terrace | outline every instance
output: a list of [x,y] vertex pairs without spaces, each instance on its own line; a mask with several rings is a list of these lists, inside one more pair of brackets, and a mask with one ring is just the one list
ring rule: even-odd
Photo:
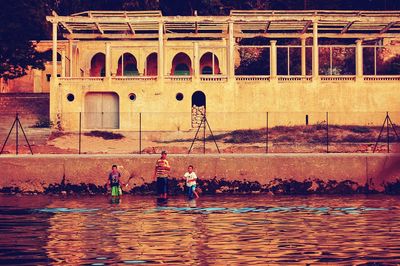
[[[58,80],[64,82],[141,82],[145,81],[202,82],[250,81],[265,82],[351,82],[361,81],[370,82],[400,80],[400,68],[396,67],[400,54],[400,47],[394,39],[400,37],[400,12],[350,11],[248,11],[232,10],[230,16],[162,16],[161,11],[89,11],[66,16],[59,16],[55,13],[46,19],[53,24],[52,50],[57,51],[58,31],[60,30],[69,43],[69,48],[61,53],[61,76]],[[148,43],[152,50],[144,60],[132,51],[119,56],[118,64],[112,62],[112,55],[114,50],[121,48],[117,42]],[[103,43],[95,55],[86,61],[86,69],[76,65],[76,43],[95,40]],[[53,53],[53,77],[57,72],[57,53]],[[176,42],[193,42],[191,47],[175,47]],[[125,50],[133,50],[134,46],[124,46]]]

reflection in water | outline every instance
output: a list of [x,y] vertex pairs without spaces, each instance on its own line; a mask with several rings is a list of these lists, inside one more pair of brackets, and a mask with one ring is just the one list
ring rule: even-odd
[[106,197],[84,197],[24,196],[20,197],[0,196],[0,264],[18,265],[73,265],[148,264],[163,263],[175,265],[187,264],[191,265],[272,264],[327,264],[400,263],[400,211],[398,198],[378,195],[372,196],[337,197],[292,197],[236,196],[203,197],[198,200],[188,201],[184,198],[171,198],[166,202],[157,202],[154,198],[125,195],[123,201],[112,205]]

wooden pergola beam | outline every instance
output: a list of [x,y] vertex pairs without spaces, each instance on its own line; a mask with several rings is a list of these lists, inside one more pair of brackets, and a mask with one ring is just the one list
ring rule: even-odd
[[342,34],[346,33],[349,29],[354,23],[356,21],[352,21],[348,23],[347,24],[342,30],[341,33]]
[[267,33],[269,28],[271,24],[271,21],[267,21],[265,29],[265,31],[263,32]]
[[72,30],[65,22],[61,22],[61,24],[71,35],[73,32]]
[[385,26],[380,32],[381,34],[385,33],[393,26],[398,22],[396,21],[397,22],[392,22]]
[[302,34],[306,33],[308,29],[312,23],[312,21],[308,21],[304,27],[300,32],[300,34]]

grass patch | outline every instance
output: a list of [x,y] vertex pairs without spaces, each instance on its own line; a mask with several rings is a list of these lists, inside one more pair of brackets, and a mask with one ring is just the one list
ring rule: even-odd
[[265,138],[265,134],[263,131],[259,130],[234,130],[236,131],[232,131],[227,139],[225,139],[225,143],[256,143],[261,141],[264,136]]
[[354,133],[362,133],[360,134],[366,133],[370,133],[371,131],[372,130],[368,127],[364,126],[349,126],[348,130],[349,130]]
[[91,131],[83,134],[86,136],[97,137],[102,138],[106,140],[117,140],[125,138],[126,137],[119,133],[115,133],[107,131],[102,131],[94,130],[96,131]]

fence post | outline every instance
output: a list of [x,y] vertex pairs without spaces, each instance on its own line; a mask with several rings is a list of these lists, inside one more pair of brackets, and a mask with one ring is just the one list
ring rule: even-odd
[[390,153],[390,138],[389,133],[390,135],[389,128],[389,116],[387,111],[386,113],[386,117],[387,133],[387,153]]
[[206,115],[204,112],[203,118],[204,122],[203,133],[203,154],[207,153],[206,152]]
[[268,149],[269,139],[269,112],[266,112],[266,153],[270,152],[269,151]]
[[19,127],[18,123],[19,116],[18,118],[18,113],[16,113],[16,119],[14,119],[18,122],[16,124],[15,122],[16,126],[16,155],[18,155],[18,147],[19,149],[18,145],[19,147],[18,134],[18,127]]
[[326,153],[329,153],[329,121],[328,112],[326,112]]
[[81,114],[83,113],[79,112],[79,144],[78,153],[81,154],[81,130],[82,124],[81,126],[82,119]]
[[141,152],[142,150],[142,145],[141,141],[142,137],[141,134],[142,136],[142,115],[140,111],[139,116],[139,154],[143,153]]

